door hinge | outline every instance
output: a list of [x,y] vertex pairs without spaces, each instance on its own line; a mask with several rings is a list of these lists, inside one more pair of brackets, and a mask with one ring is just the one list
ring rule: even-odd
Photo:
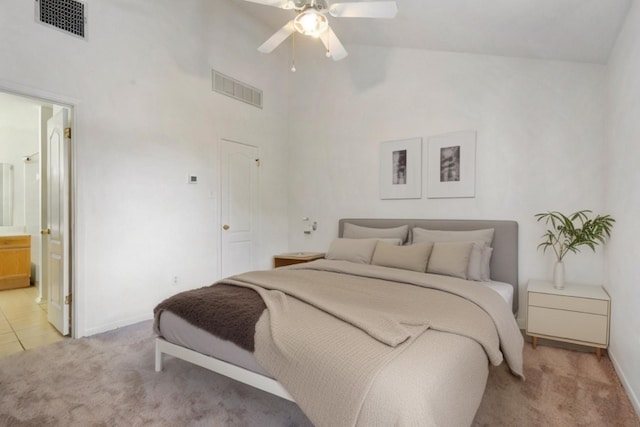
[[260,159],[255,159],[256,166],[259,167],[260,167]]
[[70,294],[66,296],[65,297],[65,301],[64,301],[66,305],[70,305],[72,301],[72,295]]
[[64,134],[65,138],[71,139],[71,129],[70,127],[66,127],[64,130]]

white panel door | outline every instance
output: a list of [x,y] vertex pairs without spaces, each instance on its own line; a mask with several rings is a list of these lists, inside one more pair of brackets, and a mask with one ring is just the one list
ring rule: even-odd
[[69,335],[70,305],[69,297],[70,291],[69,244],[69,225],[70,187],[69,183],[70,139],[65,136],[65,130],[68,126],[68,110],[63,109],[47,121],[47,229],[44,234],[48,234],[47,251],[48,274],[45,279],[48,290],[48,321],[63,335]]
[[254,269],[256,264],[256,230],[258,222],[258,148],[226,140],[222,140],[220,151],[221,167],[220,220],[221,228],[221,276],[225,277]]

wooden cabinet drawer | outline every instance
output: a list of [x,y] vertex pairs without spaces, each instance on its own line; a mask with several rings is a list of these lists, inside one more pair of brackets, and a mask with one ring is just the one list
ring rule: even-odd
[[0,236],[0,290],[24,287],[28,287],[30,283],[31,265],[30,247],[31,239],[30,235],[13,235],[9,236]]
[[30,235],[25,236],[0,236],[0,249],[19,247],[30,247]]
[[30,276],[30,248],[17,248],[10,251],[0,251],[0,278],[7,276],[23,275]]
[[608,301],[602,300],[569,296],[555,295],[540,293],[530,292],[528,296],[529,300],[528,305],[533,306],[567,310],[571,311],[596,314],[604,316],[608,316]]
[[605,346],[608,344],[608,316],[595,314],[572,311],[560,310],[549,308],[531,306],[531,302],[528,308],[528,318],[527,329],[528,333],[544,335],[562,338]]

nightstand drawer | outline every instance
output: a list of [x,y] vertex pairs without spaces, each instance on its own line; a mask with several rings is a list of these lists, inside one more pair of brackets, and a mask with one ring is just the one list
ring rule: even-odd
[[528,305],[533,306],[559,309],[585,313],[589,313],[598,314],[604,316],[608,316],[608,301],[604,300],[584,298],[569,296],[555,295],[533,292],[529,292],[528,297],[529,298]]
[[527,329],[528,333],[544,335],[597,344],[605,346],[608,344],[608,319],[607,315],[601,315],[562,310],[553,309],[541,307],[528,306],[528,318]]
[[324,258],[325,253],[313,252],[297,252],[291,253],[282,254],[274,256],[274,268],[309,262],[320,259]]

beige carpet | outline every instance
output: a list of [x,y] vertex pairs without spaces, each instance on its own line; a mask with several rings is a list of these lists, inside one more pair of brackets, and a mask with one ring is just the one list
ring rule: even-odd
[[[164,371],[158,375],[153,369],[153,338],[150,321],[81,340],[69,340],[0,359],[0,426],[310,426],[309,422],[296,405],[182,361],[167,358]],[[541,346],[533,352],[528,345],[525,351],[525,370],[528,380],[522,383],[510,375],[504,366],[492,368],[486,393],[474,424],[478,426],[640,426],[637,418],[607,358],[598,363],[594,355]]]
[[590,353],[540,345],[534,351],[528,343],[524,350],[524,362],[526,381],[521,382],[509,374],[505,365],[491,368],[487,386],[483,400],[476,416],[474,426],[640,426],[638,418],[617,376],[609,358],[605,356],[598,362],[594,352]]

